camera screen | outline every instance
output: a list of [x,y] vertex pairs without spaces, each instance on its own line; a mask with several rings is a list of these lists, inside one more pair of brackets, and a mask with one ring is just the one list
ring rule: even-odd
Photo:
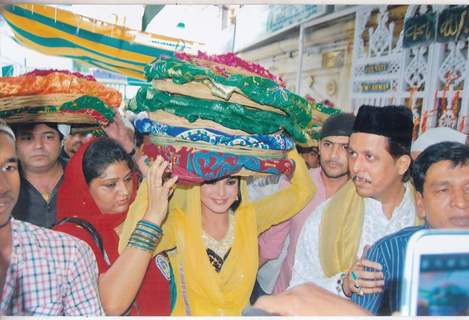
[[462,254],[439,254],[421,255],[420,268],[417,315],[428,316],[434,316],[438,315],[447,316],[464,316],[469,315],[469,254],[466,253]]

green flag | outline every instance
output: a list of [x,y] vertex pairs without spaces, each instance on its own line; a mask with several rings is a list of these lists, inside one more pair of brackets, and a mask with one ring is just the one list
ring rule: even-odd
[[141,31],[145,31],[147,27],[150,23],[153,18],[164,8],[164,5],[145,5],[144,12],[142,18],[142,27]]

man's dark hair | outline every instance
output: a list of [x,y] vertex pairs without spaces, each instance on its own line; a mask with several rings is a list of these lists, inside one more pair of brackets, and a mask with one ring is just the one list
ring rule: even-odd
[[97,139],[88,146],[83,158],[83,174],[88,185],[94,178],[99,177],[106,169],[111,164],[122,161],[126,162],[129,168],[133,171],[137,168],[132,158],[117,141],[107,137],[102,137]]
[[225,179],[226,178],[236,178],[238,181],[238,194],[237,201],[236,199],[230,207],[230,208],[234,213],[241,203],[242,199],[241,190],[241,178],[238,176],[230,176],[226,177],[227,176],[223,177],[207,181],[206,181],[202,184],[214,184],[221,180]]
[[395,160],[396,160],[400,157],[406,155],[411,159],[411,163],[409,166],[408,170],[404,173],[403,178],[402,180],[405,182],[409,180],[411,175],[412,165],[412,160],[410,152],[410,147],[401,143],[395,139],[391,137],[387,137],[387,150],[393,158]]
[[59,135],[60,140],[62,141],[64,137],[64,136],[60,131],[58,128],[58,124],[56,123],[50,123],[43,122],[39,123],[26,123],[12,124],[11,127],[17,137],[18,133],[22,131],[31,131],[38,125],[43,124],[55,130]]
[[452,164],[452,168],[459,166],[464,166],[469,165],[469,146],[455,142],[442,142],[433,145],[427,148],[418,156],[413,165],[412,175],[415,187],[417,191],[422,193],[426,174],[430,167],[434,164],[441,161],[450,161]]
[[319,152],[318,147],[314,146],[308,147],[304,147],[297,144],[296,147],[298,153],[303,154],[307,153],[314,152],[318,154]]

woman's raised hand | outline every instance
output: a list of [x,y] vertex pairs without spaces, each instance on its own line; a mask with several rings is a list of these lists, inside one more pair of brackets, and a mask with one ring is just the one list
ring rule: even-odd
[[173,187],[179,177],[174,176],[165,181],[164,177],[169,171],[169,162],[166,161],[159,155],[149,168],[147,175],[148,195],[148,207],[144,219],[154,223],[160,226],[167,215],[169,198],[173,191]]

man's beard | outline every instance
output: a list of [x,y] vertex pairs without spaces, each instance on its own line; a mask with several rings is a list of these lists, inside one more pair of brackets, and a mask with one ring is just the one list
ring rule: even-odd
[[[322,162],[321,165],[322,170],[326,176],[327,177],[333,179],[341,178],[349,173],[347,169],[346,169],[342,172],[334,174],[329,173],[326,168],[328,167],[322,165]],[[326,163],[327,165],[327,162]]]

